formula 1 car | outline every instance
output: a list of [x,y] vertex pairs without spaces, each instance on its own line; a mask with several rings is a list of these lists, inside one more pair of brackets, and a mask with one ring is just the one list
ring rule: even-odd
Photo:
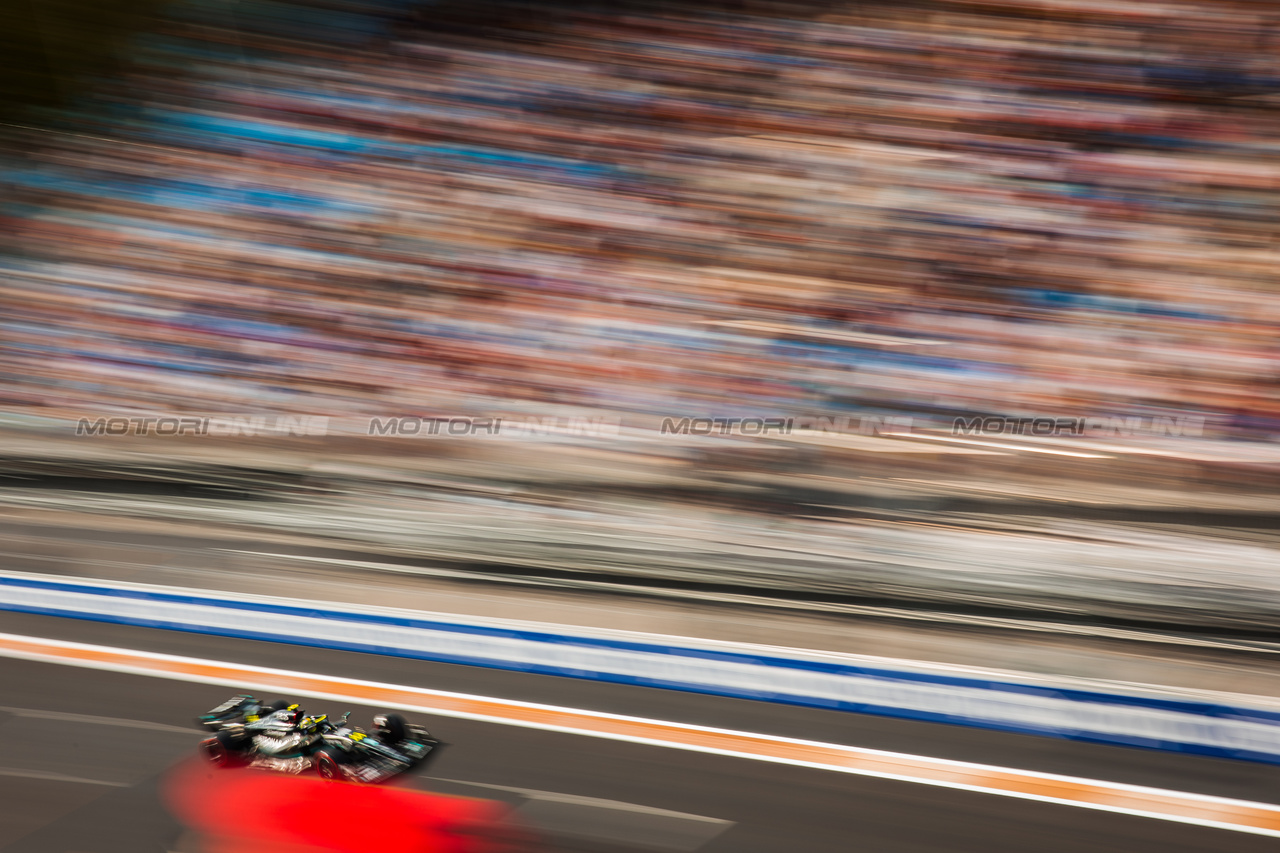
[[378,784],[400,775],[422,764],[442,744],[424,728],[407,723],[401,716],[391,713],[375,715],[372,733],[349,725],[350,711],[335,723],[327,715],[305,716],[297,705],[279,701],[268,705],[249,695],[238,695],[198,718],[198,723],[214,733],[199,745],[205,757],[215,765],[226,767],[246,765],[293,774],[313,771],[323,779]]

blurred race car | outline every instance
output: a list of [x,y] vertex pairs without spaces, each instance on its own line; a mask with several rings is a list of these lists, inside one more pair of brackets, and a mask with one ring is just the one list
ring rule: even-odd
[[442,744],[424,728],[409,724],[397,714],[385,713],[374,716],[372,733],[349,725],[350,711],[335,723],[325,715],[306,715],[298,705],[282,701],[266,704],[250,695],[237,695],[198,718],[198,723],[214,734],[202,742],[200,748],[209,761],[219,766],[247,765],[293,774],[313,771],[323,779],[375,784],[387,781],[418,766]]

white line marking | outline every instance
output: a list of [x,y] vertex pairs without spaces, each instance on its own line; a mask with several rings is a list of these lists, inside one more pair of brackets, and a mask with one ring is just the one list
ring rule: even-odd
[[34,709],[0,706],[0,712],[11,714],[16,717],[46,719],[93,725],[100,725],[142,729],[154,732],[169,732],[193,736],[199,733],[194,726],[186,728],[144,721],[119,718],[94,716]]
[[22,778],[69,783],[97,785],[111,787],[131,787],[131,783],[91,779],[51,772],[10,768],[0,768],[0,777],[7,777]]
[[515,793],[534,799],[607,809],[640,813],[670,818],[709,823],[731,825],[734,821],[646,806],[627,802],[518,787],[436,777],[431,777],[430,781],[469,786]]

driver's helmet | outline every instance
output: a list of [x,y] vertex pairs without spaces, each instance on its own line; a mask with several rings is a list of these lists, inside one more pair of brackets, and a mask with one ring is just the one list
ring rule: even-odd
[[285,708],[274,712],[271,716],[272,721],[287,725],[291,727],[296,726],[300,723],[304,716],[298,704],[292,704]]
[[306,716],[301,718],[298,723],[298,728],[305,733],[311,734],[315,733],[321,724],[327,720],[327,714],[320,714],[322,715]]

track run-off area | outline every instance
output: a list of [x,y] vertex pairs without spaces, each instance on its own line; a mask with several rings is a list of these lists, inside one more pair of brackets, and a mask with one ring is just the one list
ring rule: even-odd
[[[15,853],[106,853],[117,850],[180,850],[181,831],[158,803],[166,772],[191,759],[200,734],[190,719],[235,692],[297,697],[320,710],[395,709],[426,723],[450,745],[412,783],[425,789],[505,800],[531,821],[592,850],[780,851],[784,850],[969,851],[1081,850],[1280,850],[1280,806],[1273,803],[1280,771],[1268,766],[856,715],[460,666],[6,613],[0,651],[6,745],[0,756],[0,850]],[[43,751],[33,744],[33,732],[50,743]],[[918,749],[885,749],[915,742]]]

